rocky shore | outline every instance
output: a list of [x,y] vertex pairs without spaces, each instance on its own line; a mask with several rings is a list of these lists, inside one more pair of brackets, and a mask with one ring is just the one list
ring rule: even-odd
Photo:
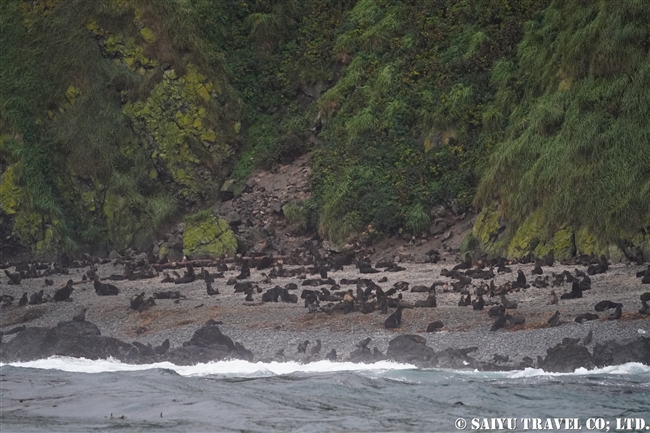
[[[556,305],[549,305],[550,292],[571,293],[572,285],[566,282],[542,288],[532,287],[534,264],[508,264],[509,272],[497,273],[489,280],[474,278],[464,289],[453,290],[458,278],[441,276],[458,262],[402,263],[393,269],[375,267],[376,273],[362,275],[356,265],[347,265],[338,271],[329,270],[327,277],[341,286],[317,285],[320,275],[309,275],[309,266],[283,265],[283,272],[297,274],[270,278],[276,268],[250,269],[250,276],[236,281],[251,284],[252,301],[245,301],[246,293],[237,291],[228,281],[241,274],[241,266],[233,264],[204,267],[215,278],[211,285],[220,294],[209,296],[198,267],[195,280],[184,285],[160,281],[174,269],[151,268],[151,278],[110,280],[128,274],[129,262],[119,258],[68,268],[67,274],[50,274],[48,286],[43,278],[25,278],[18,284],[0,286],[4,301],[0,326],[3,336],[0,354],[2,362],[34,359],[57,355],[74,356],[95,359],[110,357],[131,363],[172,362],[183,365],[235,357],[252,361],[319,360],[336,351],[336,360],[367,362],[388,359],[429,367],[498,370],[538,367],[550,371],[564,371],[630,362],[650,363],[650,315],[639,313],[643,306],[640,296],[649,289],[636,274],[645,270],[647,266],[628,264],[609,265],[607,271],[590,276],[590,288],[578,299],[560,299]],[[344,312],[337,302],[321,302],[306,309],[302,290],[346,291],[357,287],[340,283],[361,278],[370,279],[385,291],[395,287],[395,303],[384,315],[380,310]],[[491,332],[496,319],[488,314],[489,308],[504,304],[500,296],[484,296],[486,304],[482,311],[458,304],[464,290],[476,300],[475,291],[492,283],[497,287],[508,287],[506,302],[517,303],[516,309],[507,309],[508,319],[502,328]],[[18,306],[21,295],[44,291],[43,300],[51,298],[69,279],[75,283],[69,300]],[[296,295],[297,302],[262,302],[263,294],[275,286],[290,288],[285,293]],[[543,267],[542,278],[585,270],[588,266],[555,264]],[[144,292],[144,299],[170,291],[170,299],[157,298],[152,306],[141,311],[131,308],[131,298]],[[117,296],[98,296],[88,272],[119,289]],[[614,308],[600,313],[593,307],[604,299],[623,306],[618,319]],[[387,329],[383,322],[401,305],[401,322],[396,329]],[[436,307],[414,307],[430,299],[429,287],[435,287]],[[511,287],[521,269],[529,287]],[[576,323],[576,317],[587,312],[595,315],[594,320]],[[435,332],[425,332],[431,322],[443,323]],[[310,341],[303,354],[298,352],[298,344]],[[320,340],[320,352],[312,352]],[[9,274],[17,272],[15,267],[8,267]],[[302,284],[311,279],[313,286]],[[365,346],[359,342],[369,337]]]

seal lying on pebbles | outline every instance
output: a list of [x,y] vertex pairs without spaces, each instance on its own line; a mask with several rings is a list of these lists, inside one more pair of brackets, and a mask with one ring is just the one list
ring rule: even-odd
[[101,283],[99,276],[96,275],[94,279],[94,288],[96,293],[100,296],[115,296],[119,294],[119,291],[117,287],[111,284]]
[[397,308],[397,310],[393,313],[385,320],[384,325],[387,329],[392,329],[397,328],[401,324],[402,308]]
[[306,353],[307,346],[310,344],[309,340],[305,340],[304,342],[298,344],[298,345],[297,349],[298,353]]
[[68,280],[68,281],[64,287],[56,291],[53,298],[55,302],[65,301],[69,299],[71,294],[73,290],[73,282],[72,280]]
[[560,322],[560,312],[558,311],[557,310],[554,314],[547,322],[551,327],[559,326]]

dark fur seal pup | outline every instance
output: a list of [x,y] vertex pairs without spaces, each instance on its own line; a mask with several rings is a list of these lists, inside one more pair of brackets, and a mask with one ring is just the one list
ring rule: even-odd
[[10,285],[20,285],[22,277],[22,275],[18,272],[12,273],[5,269],[4,271],[7,276],[11,280],[7,283]]
[[650,300],[650,292],[646,292],[640,295],[640,299],[642,303],[642,307],[639,311],[639,313],[644,314],[650,314],[650,306],[648,303]]
[[393,313],[385,320],[384,325],[387,329],[393,329],[399,327],[401,323],[402,315],[402,308],[399,308]]
[[517,303],[513,301],[508,300],[505,295],[505,294],[502,293],[500,296],[501,301],[503,305],[506,309],[517,309]]
[[608,300],[604,300],[597,303],[594,307],[595,311],[597,311],[601,312],[610,309],[618,307],[619,305],[622,306],[622,304],[619,304]]
[[81,306],[77,306],[76,308],[75,306],[75,314],[72,319],[73,321],[78,322],[84,322],[87,310],[87,308]]
[[155,299],[177,299],[186,298],[179,292],[181,291],[162,291],[158,292],[154,292],[153,297]]
[[289,293],[287,289],[286,288],[282,288],[280,292],[280,297],[283,302],[292,303],[297,303],[298,299],[297,295]]
[[482,295],[479,295],[477,299],[473,301],[472,302],[473,310],[478,311],[484,310],[483,309],[485,305],[485,302]]
[[648,266],[648,268],[645,273],[641,281],[642,284],[650,284],[650,266]]
[[514,285],[512,286],[515,288],[527,288],[527,281],[525,276],[522,270],[518,270],[518,274],[517,279]]
[[582,289],[579,284],[575,279],[572,284],[572,288],[571,292],[565,293],[560,296],[561,299],[573,299],[582,298]]
[[131,308],[139,311],[143,311],[155,305],[155,301],[153,297],[149,297],[146,301],[144,298],[145,296],[145,292],[141,292],[141,294],[133,296],[130,300],[130,306]]
[[581,323],[584,321],[589,321],[598,319],[600,317],[596,314],[592,313],[584,313],[579,315],[573,320],[577,323]]
[[559,301],[557,296],[554,290],[550,292],[550,299],[548,305],[556,305]]
[[163,355],[169,350],[170,346],[170,344],[169,339],[165,339],[161,345],[154,348],[154,352],[159,355]]
[[313,355],[319,354],[322,347],[320,338],[316,340],[316,345],[313,346],[310,350],[310,354]]
[[48,286],[52,286],[54,283],[54,281],[50,279],[45,278],[44,281],[45,285]]
[[326,356],[325,358],[328,360],[333,362],[337,360],[337,353],[335,349],[332,349]]
[[465,296],[466,295],[461,295],[461,297],[457,305],[462,307],[471,305],[472,299],[471,301],[471,296],[469,293]]
[[505,314],[502,313],[497,317],[495,321],[489,330],[493,332],[498,330],[506,326],[507,322],[507,318],[506,318]]
[[56,291],[53,298],[55,302],[59,302],[68,300],[73,290],[73,280],[68,280],[68,281],[64,287]]
[[245,260],[242,265],[239,276],[234,277],[239,280],[241,279],[245,279],[250,277],[250,269],[248,260]]
[[271,267],[273,262],[273,256],[271,255],[269,256],[265,256],[260,259],[257,265],[257,270],[262,270]]
[[207,294],[210,296],[218,295],[220,293],[218,289],[213,289],[212,287],[212,283],[214,280],[213,278],[207,270],[205,270],[204,273],[204,280],[206,284]]
[[544,258],[544,262],[546,265],[547,266],[552,267],[554,264],[555,259],[554,256],[554,251],[553,249],[549,251],[549,252]]
[[431,291],[433,292],[430,292],[426,300],[420,300],[416,301],[414,305],[415,307],[428,308],[433,308],[437,307],[437,302],[435,292]]
[[275,287],[266,291],[262,296],[262,301],[265,302],[278,302],[283,289],[279,286],[275,286]]
[[552,327],[558,326],[560,323],[560,312],[558,311],[556,311],[552,317],[546,322]]
[[434,321],[427,326],[426,332],[435,332],[444,327],[444,325],[442,321]]
[[307,346],[310,344],[309,340],[305,340],[304,342],[298,344],[298,345],[297,349],[298,353],[306,353]]
[[525,322],[525,317],[520,315],[512,315],[506,314],[505,316],[508,321],[509,321],[511,325],[523,325]]
[[493,359],[495,363],[505,363],[509,362],[509,356],[507,355],[502,355],[494,354]]
[[608,317],[609,320],[617,320],[621,318],[622,316],[622,304],[619,303],[615,308],[615,310],[613,314]]
[[30,296],[29,303],[31,305],[35,305],[39,304],[43,302],[43,296],[44,292],[45,291],[41,290],[38,292],[34,293]]
[[184,274],[184,276],[179,278],[176,278],[174,282],[176,284],[185,284],[193,282],[196,278],[195,271],[192,265],[190,264],[186,265],[187,270]]
[[371,340],[371,338],[370,337],[366,337],[366,338],[356,343],[356,346],[360,348],[366,348],[369,343]]
[[27,305],[28,301],[28,299],[27,292],[24,292],[20,300],[19,301],[19,307],[21,307]]
[[543,270],[539,261],[537,261],[532,272],[533,275],[541,275],[543,274]]
[[498,305],[491,307],[488,311],[489,318],[490,317],[498,317],[499,315],[504,314],[506,309],[503,305]]
[[118,288],[114,285],[101,283],[99,276],[96,275],[94,279],[94,288],[98,296],[115,296],[119,294]]

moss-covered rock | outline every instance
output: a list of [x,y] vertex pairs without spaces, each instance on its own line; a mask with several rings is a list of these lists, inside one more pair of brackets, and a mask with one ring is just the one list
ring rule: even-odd
[[122,110],[131,119],[135,131],[148,145],[148,150],[159,174],[164,173],[173,180],[179,198],[189,202],[199,202],[215,191],[220,180],[220,169],[233,152],[225,137],[216,133],[217,121],[209,109],[209,102],[215,86],[192,65],[188,65],[188,72],[184,77],[178,77],[176,72],[164,74],[161,82],[155,87],[146,101],[126,104]]
[[590,254],[598,255],[605,254],[607,247],[606,245],[602,245],[590,231],[585,226],[576,231],[575,236],[576,253],[582,255],[592,255]]
[[237,250],[237,241],[234,234],[229,225],[224,219],[219,218],[209,211],[202,211],[193,215],[185,217],[185,228],[183,237],[184,249],[183,251],[185,255],[193,259],[202,258],[215,258],[225,254],[234,255]]
[[15,165],[10,165],[5,171],[0,178],[0,209],[10,215],[15,214],[20,201],[21,191],[20,187],[16,185],[15,172]]
[[510,258],[518,258],[534,252],[544,238],[542,231],[543,224],[541,212],[535,212],[525,220],[523,224],[517,229],[508,246],[507,255]]
[[534,252],[535,256],[540,257],[544,256],[553,250],[555,258],[559,260],[565,260],[575,256],[574,230],[567,228],[563,228],[555,233],[550,241],[541,243],[536,247]]
[[[485,208],[477,215],[471,235],[473,241],[471,244],[476,246],[476,249],[481,251],[491,256],[503,255],[508,246],[507,241],[504,237],[505,224],[505,220],[496,206],[491,208]],[[470,246],[469,238],[465,246]]]
[[488,208],[484,208],[478,215],[472,231],[473,235],[479,238],[482,243],[486,244],[495,238],[498,234],[500,228],[499,219],[499,214],[496,210],[492,210]]

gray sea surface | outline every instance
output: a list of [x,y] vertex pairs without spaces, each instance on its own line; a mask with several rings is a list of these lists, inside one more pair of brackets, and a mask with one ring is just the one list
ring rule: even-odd
[[[90,432],[95,431],[168,432],[454,432],[464,421],[469,432],[474,425],[487,426],[496,418],[515,418],[515,431],[525,431],[524,418],[539,418],[543,424],[556,418],[578,418],[578,429],[570,431],[608,431],[594,428],[596,422],[606,423],[610,431],[616,431],[617,419],[641,419],[650,426],[650,367],[639,364],[629,364],[567,374],[549,374],[537,369],[508,372],[488,372],[417,369],[411,366],[387,362],[368,365],[323,361],[307,364],[293,362],[251,363],[244,361],[225,361],[182,367],[167,363],[134,366],[108,360],[100,361],[66,358],[52,358],[31,362],[0,365],[0,432]],[[561,426],[552,431],[569,431]]]

